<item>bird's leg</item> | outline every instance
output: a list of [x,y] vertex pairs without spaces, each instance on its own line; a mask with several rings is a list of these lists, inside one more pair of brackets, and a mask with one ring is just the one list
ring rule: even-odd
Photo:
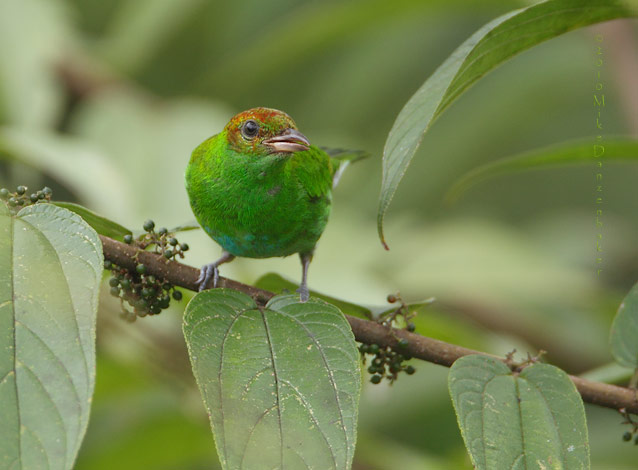
[[225,251],[223,251],[222,255],[219,259],[212,263],[205,265],[201,268],[199,277],[195,283],[198,284],[200,293],[207,287],[212,277],[213,281],[213,288],[217,287],[219,279],[219,272],[218,267],[222,264],[232,261],[235,257],[235,256]]
[[307,279],[308,269],[313,256],[312,252],[306,253],[300,253],[300,257],[302,265],[302,280],[300,285],[296,292],[300,294],[300,302],[305,302],[309,300],[309,290],[307,284]]

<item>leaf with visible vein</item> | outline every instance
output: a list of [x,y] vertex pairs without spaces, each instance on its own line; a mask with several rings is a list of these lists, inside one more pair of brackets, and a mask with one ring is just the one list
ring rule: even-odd
[[432,124],[451,103],[475,82],[509,58],[544,41],[581,27],[617,18],[636,16],[636,12],[613,0],[551,0],[510,12],[486,24],[460,46],[413,95],[400,112],[386,140],[383,158],[383,172],[377,219],[379,237],[386,248],[383,227],[384,216],[395,192],[424,135]]
[[77,215],[65,209],[49,204],[39,204],[22,209],[15,217],[11,215],[4,204],[0,202],[0,424],[0,468],[45,468],[62,470],[72,468],[87,427],[95,379],[95,330],[98,290],[102,272],[102,247],[96,232]]
[[549,364],[537,363],[527,367],[521,373],[514,373],[502,362],[494,358],[472,354],[457,360],[450,370],[448,378],[449,388],[461,433],[475,468],[480,470],[540,468],[570,470],[575,469],[582,470],[590,467],[588,437],[583,402],[574,385],[565,372]]
[[360,383],[359,356],[350,327],[339,309],[314,297],[305,303],[299,303],[297,295],[276,296],[264,307],[258,307],[250,297],[231,289],[214,289],[200,293],[193,298],[186,309],[183,327],[193,370],[209,414],[219,456],[224,469],[248,468],[252,469],[297,468],[349,469],[353,459]]

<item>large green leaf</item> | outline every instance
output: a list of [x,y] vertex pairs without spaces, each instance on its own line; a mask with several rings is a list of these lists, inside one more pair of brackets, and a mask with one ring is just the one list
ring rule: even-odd
[[384,244],[383,219],[392,198],[425,132],[448,106],[477,80],[509,58],[544,41],[574,29],[615,18],[632,16],[636,14],[614,0],[551,0],[510,12],[486,24],[460,46],[434,73],[409,100],[399,114],[387,138],[384,150],[382,184],[378,212],[378,229],[381,240]]
[[603,159],[608,160],[633,160],[638,162],[638,139],[629,137],[606,137],[602,140],[597,140],[592,137],[554,145],[529,151],[482,165],[465,174],[455,182],[446,195],[446,199],[450,202],[454,201],[469,188],[479,182],[491,177],[517,171],[522,171],[527,169],[569,165]]
[[97,234],[78,216],[64,209],[48,204],[39,204],[22,209],[17,216],[11,216],[5,205],[0,205],[0,468],[11,469],[71,469],[87,427],[95,377],[95,330],[98,288],[102,273],[102,249]]
[[497,469],[559,469],[564,470],[589,468],[589,450],[584,408],[581,398],[567,374],[554,366],[538,363],[525,368],[520,374],[514,373],[501,361],[486,356],[472,355],[457,360],[450,370],[448,384],[462,435],[474,465],[478,470]]
[[624,299],[619,308],[616,316],[613,321],[610,335],[611,351],[616,361],[621,365],[634,368],[638,368],[638,282],[630,291]]
[[336,307],[314,298],[305,303],[299,303],[297,295],[275,296],[265,307],[259,308],[251,298],[242,293],[227,289],[215,289],[200,293],[192,299],[186,310],[183,327],[195,376],[209,414],[218,452],[224,469],[248,468],[252,470],[282,468],[350,469],[354,451],[360,384],[359,356],[350,328],[342,314]]
[[67,209],[79,215],[99,234],[121,241],[125,235],[132,234],[130,230],[117,223],[97,214],[81,205],[69,202],[63,202],[57,201],[53,203],[59,207]]

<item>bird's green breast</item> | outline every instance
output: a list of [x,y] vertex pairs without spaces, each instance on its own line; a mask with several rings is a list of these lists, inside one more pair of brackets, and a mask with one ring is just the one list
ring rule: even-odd
[[289,154],[276,154],[260,156],[242,155],[228,149],[223,133],[204,142],[194,151],[186,171],[186,186],[193,211],[198,221],[208,234],[227,251],[236,256],[259,258],[281,256],[312,251],[325,227],[330,210],[331,200],[332,171],[330,157],[320,149],[313,147],[306,151]]

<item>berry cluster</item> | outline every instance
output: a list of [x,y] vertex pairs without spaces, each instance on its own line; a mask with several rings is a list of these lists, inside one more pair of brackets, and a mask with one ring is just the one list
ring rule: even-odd
[[23,185],[19,185],[13,193],[6,188],[0,188],[0,200],[5,201],[10,210],[14,213],[18,212],[23,207],[40,202],[49,202],[51,199],[52,191],[50,188],[46,187],[34,193],[27,194],[27,187]]
[[[373,384],[377,384],[381,382],[384,377],[392,383],[398,378],[398,374],[403,371],[410,375],[414,374],[415,370],[413,366],[403,364],[412,357],[401,351],[408,347],[409,341],[404,338],[396,338],[398,351],[388,347],[383,348],[376,344],[363,344],[358,348],[362,356],[362,361],[365,366],[367,353],[374,357],[371,360],[371,364],[367,369],[372,376],[370,380]],[[398,308],[393,308],[383,313],[374,320],[387,328],[392,329],[398,319],[400,324],[405,325],[405,329],[410,332],[414,332],[416,328],[415,324],[411,320],[417,314],[410,311],[407,304],[401,299],[400,294],[388,294],[387,301],[391,304],[399,303]]]
[[[383,348],[376,344],[363,344],[358,348],[362,355],[362,359],[364,366],[366,363],[366,354],[372,355],[371,363],[367,370],[372,376],[369,381],[375,384],[379,384],[384,377],[392,383],[398,378],[398,374],[403,371],[408,375],[412,375],[416,371],[414,367],[410,365],[405,365],[404,361],[411,359],[410,356],[397,352],[389,347]],[[398,345],[403,348],[407,346],[407,340],[401,339]]]
[[[135,321],[137,317],[142,317],[159,314],[162,310],[168,308],[172,298],[178,301],[182,299],[182,292],[176,289],[174,285],[147,273],[147,267],[143,264],[137,264],[134,273],[107,260],[104,264],[104,268],[112,271],[112,276],[108,282],[111,287],[110,292],[113,296],[120,298],[122,309],[121,318],[131,322]],[[156,253],[163,255],[168,261],[177,257],[183,258],[185,253],[189,248],[186,243],[181,243],[164,227],[155,232],[155,223],[151,220],[147,220],[143,226],[145,233],[136,238],[131,235],[124,235],[124,242],[135,246],[143,250],[151,249]]]
[[129,234],[124,236],[124,242],[128,244],[133,244],[143,250],[153,246],[156,253],[160,253],[167,259],[174,259],[178,256],[184,259],[184,253],[189,250],[189,246],[185,243],[180,244],[176,238],[164,227],[160,228],[156,233],[155,228],[155,224],[153,220],[146,220],[143,225],[145,233],[136,238]]

